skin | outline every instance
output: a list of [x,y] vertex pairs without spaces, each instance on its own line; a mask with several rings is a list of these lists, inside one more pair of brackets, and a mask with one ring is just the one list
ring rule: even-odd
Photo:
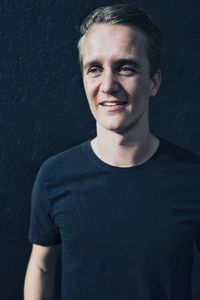
[[55,274],[56,266],[60,252],[60,244],[53,246],[45,246],[33,245],[31,254],[29,262],[26,273],[24,285],[24,300],[54,300],[54,290]]
[[[150,67],[147,55],[147,40],[144,34],[137,28],[131,26],[116,24],[118,25],[98,24],[93,27],[87,35],[84,42],[82,50],[83,80],[85,90],[91,111],[96,121],[97,129],[97,135],[91,144],[96,154],[103,160],[111,165],[122,166],[131,166],[140,164],[149,158],[157,149],[159,142],[157,138],[150,133],[148,113],[149,97],[154,97],[157,93],[159,89],[161,80],[161,73],[159,69],[150,79]],[[107,107],[101,105],[102,101],[117,101],[126,101],[122,109],[112,111]]]

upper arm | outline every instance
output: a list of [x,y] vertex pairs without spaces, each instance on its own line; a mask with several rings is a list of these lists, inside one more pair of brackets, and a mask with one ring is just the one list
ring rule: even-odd
[[34,244],[33,245],[29,263],[30,265],[34,265],[44,272],[49,272],[54,271],[57,263],[60,252],[61,244],[57,244],[52,246],[42,246]]
[[47,179],[49,174],[53,173],[53,170],[49,169],[48,164],[44,163],[41,167],[36,177],[32,191],[31,202],[31,207],[30,224],[28,237],[29,241],[33,244],[40,245],[55,245],[61,242],[61,239],[59,229],[56,224],[53,216],[55,207],[50,205],[53,204],[49,200],[49,194],[48,196],[49,191],[47,183],[49,179]]

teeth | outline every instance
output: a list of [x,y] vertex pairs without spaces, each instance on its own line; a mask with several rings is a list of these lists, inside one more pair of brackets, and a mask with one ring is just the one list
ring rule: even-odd
[[126,103],[124,102],[103,102],[102,105],[105,106],[110,106],[123,105]]

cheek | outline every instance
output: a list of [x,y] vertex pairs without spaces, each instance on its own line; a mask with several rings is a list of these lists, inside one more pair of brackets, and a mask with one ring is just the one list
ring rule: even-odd
[[129,96],[130,97],[137,95],[140,89],[140,86],[139,79],[132,79],[124,81],[122,85],[123,87],[123,89]]
[[150,84],[149,80],[145,80],[141,78],[137,78],[132,84],[129,89],[129,92],[133,95],[140,97],[141,96],[149,96],[150,90]]
[[86,95],[88,98],[89,91],[89,87],[87,81],[83,79],[83,84]]
[[97,92],[97,82],[93,80],[89,79],[91,80],[84,79],[86,80],[83,80],[84,87],[87,97],[90,98],[94,96]]
[[86,94],[87,99],[90,109],[93,114],[95,114],[96,106],[95,96],[94,89],[93,85],[87,80],[83,80],[84,89]]

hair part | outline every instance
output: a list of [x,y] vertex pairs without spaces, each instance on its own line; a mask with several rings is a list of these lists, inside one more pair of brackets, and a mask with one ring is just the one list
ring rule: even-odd
[[145,13],[142,9],[132,5],[128,4],[117,4],[110,6],[104,6],[96,9],[91,12],[83,21],[80,27],[81,37],[78,42],[79,58],[82,68],[82,55],[84,42],[87,35],[90,31],[92,27],[98,24],[106,24],[110,25],[121,24],[126,25],[133,26],[141,30],[147,39],[147,54],[150,66],[150,77],[152,77],[159,68],[160,70],[161,58],[162,39],[163,40],[162,34],[159,28],[153,21],[149,15]]

